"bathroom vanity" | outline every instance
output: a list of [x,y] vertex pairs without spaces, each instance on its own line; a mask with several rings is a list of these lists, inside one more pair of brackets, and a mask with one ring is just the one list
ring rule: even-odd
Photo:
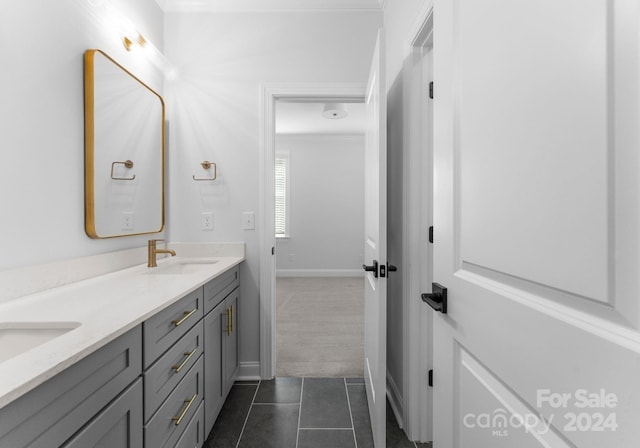
[[120,448],[201,447],[238,373],[238,307],[240,299],[239,265],[245,257],[187,258],[179,256],[159,262],[157,269],[138,266],[54,289],[0,305],[0,334],[19,331],[25,337],[34,334],[43,339],[0,362],[0,447],[99,447]]

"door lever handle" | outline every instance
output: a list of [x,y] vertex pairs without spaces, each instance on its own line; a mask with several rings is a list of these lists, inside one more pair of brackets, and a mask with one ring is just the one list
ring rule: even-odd
[[432,293],[425,293],[421,295],[421,299],[435,310],[447,315],[447,288],[439,284],[434,282],[432,285]]
[[373,272],[374,277],[378,279],[378,265],[379,265],[377,260],[373,260],[373,264],[371,265],[367,265],[363,264],[362,266],[365,272]]

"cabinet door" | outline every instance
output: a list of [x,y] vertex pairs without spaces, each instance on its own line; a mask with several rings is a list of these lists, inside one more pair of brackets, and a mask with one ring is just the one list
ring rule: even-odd
[[142,446],[143,439],[142,426],[142,379],[138,380],[82,429],[71,439],[63,445],[63,448],[82,448],[86,447],[103,448],[138,448]]
[[224,401],[223,380],[223,367],[222,356],[223,350],[222,346],[227,322],[225,302],[222,302],[204,317],[204,383],[205,405],[205,435],[208,435],[212,428],[218,413]]
[[237,288],[229,295],[225,301],[226,311],[226,316],[230,323],[227,331],[223,333],[225,354],[224,352],[224,377],[225,381],[224,386],[225,396],[228,393],[237,377],[239,368],[238,348],[239,344],[238,336],[239,334],[237,326],[238,320],[239,288]]

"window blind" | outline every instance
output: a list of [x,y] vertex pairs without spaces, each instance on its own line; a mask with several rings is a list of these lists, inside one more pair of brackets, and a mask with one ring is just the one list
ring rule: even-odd
[[287,198],[288,186],[288,157],[284,154],[276,154],[275,163],[275,232],[276,236],[287,236],[289,231],[288,226],[287,214],[288,210]]

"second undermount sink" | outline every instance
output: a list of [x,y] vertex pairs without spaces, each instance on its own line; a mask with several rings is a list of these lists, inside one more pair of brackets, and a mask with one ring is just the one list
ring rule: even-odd
[[0,322],[0,363],[23,353],[29,350],[52,340],[80,326],[79,322]]
[[217,260],[203,259],[192,259],[188,260],[181,260],[169,263],[153,268],[148,268],[148,273],[154,275],[178,275],[193,274],[206,271],[214,264],[217,263]]

